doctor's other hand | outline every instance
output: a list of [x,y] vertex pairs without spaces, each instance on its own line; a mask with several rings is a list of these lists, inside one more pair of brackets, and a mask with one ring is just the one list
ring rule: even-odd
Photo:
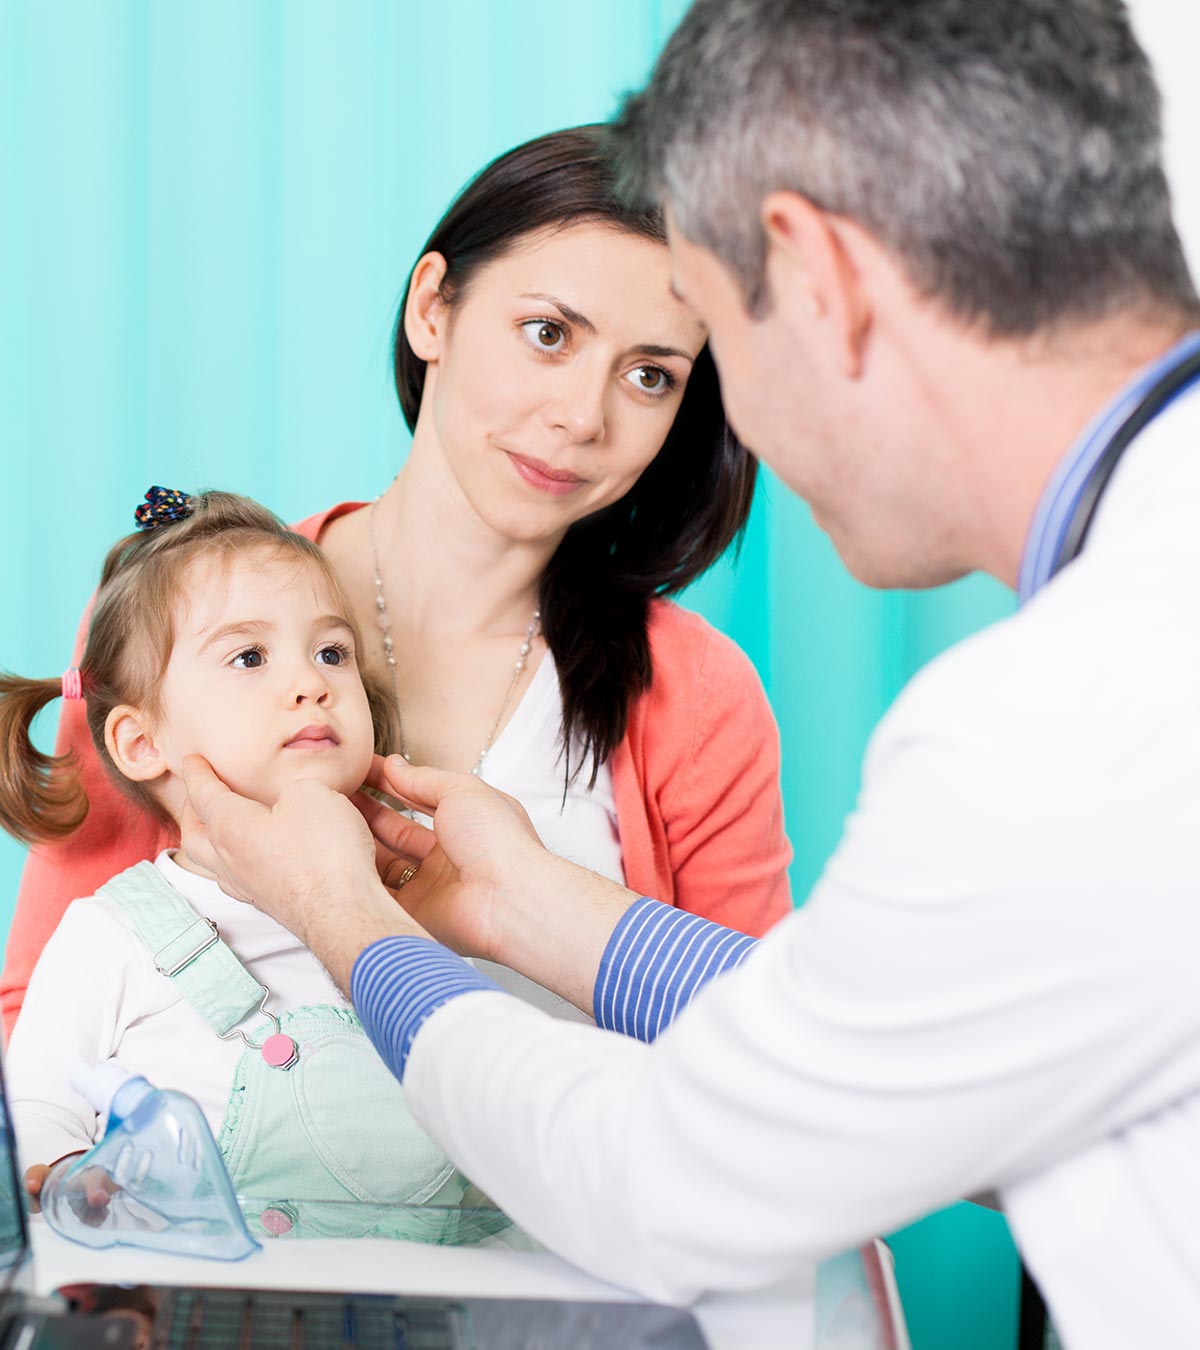
[[[590,1012],[597,969],[617,921],[639,897],[622,886],[546,850],[521,804],[472,776],[410,765],[397,755],[375,763],[366,785],[433,817],[435,839],[427,830],[361,793],[356,800],[378,841],[383,874],[393,884],[395,896],[423,929],[463,955],[481,957],[506,965]],[[416,869],[406,859],[421,860]]]
[[376,860],[380,876],[397,900],[427,932],[461,954],[501,960],[507,900],[522,883],[530,884],[541,868],[554,868],[557,861],[546,851],[521,803],[470,775],[411,765],[399,755],[374,759],[366,786],[433,818],[433,831],[362,792],[354,800],[377,840]]

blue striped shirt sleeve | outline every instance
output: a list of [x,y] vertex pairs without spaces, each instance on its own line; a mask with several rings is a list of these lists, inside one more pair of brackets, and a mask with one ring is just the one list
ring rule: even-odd
[[414,1037],[427,1018],[438,1008],[458,995],[482,990],[504,992],[499,985],[440,944],[417,936],[396,936],[378,940],[365,949],[356,960],[351,975],[351,999],[373,1044],[395,1076],[402,1081]]
[[653,1040],[710,980],[740,965],[755,947],[756,939],[648,898],[643,898],[631,906],[615,928],[601,960],[594,993],[594,1014],[597,1025],[648,1042]]

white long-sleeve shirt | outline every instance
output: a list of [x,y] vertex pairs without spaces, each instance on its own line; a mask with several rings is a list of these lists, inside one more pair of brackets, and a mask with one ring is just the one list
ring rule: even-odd
[[[69,1076],[78,1062],[89,1066],[112,1059],[155,1084],[179,1088],[196,1099],[216,1137],[222,1124],[237,1064],[245,1048],[238,1039],[220,1040],[173,983],[156,972],[153,956],[118,906],[100,895],[72,903],[39,959],[5,1059],[7,1090],[23,1166],[50,1162],[95,1143],[102,1123],[91,1105],[68,1087]],[[275,1012],[307,1004],[348,1005],[318,960],[291,933],[268,916],[224,894],[215,882],[182,870],[165,852],[155,862],[169,883],[203,916],[212,919],[252,976],[272,992],[268,1008]]]
[[910,683],[870,743],[858,807],[807,906],[781,923],[733,970],[710,983],[652,1045],[601,1030],[558,1025],[498,992],[470,988],[412,1017],[410,966],[429,945],[410,939],[369,948],[356,967],[354,993],[369,1032],[400,1071],[415,1115],[465,1171],[546,1244],[595,1273],[654,1297],[686,1301],[703,1290],[753,1287],[965,1195],[996,1188],[1068,1346],[1104,1350],[1200,1344],[1200,480],[1200,394],[1192,391],[1162,414],[1127,452],[1102,503],[1084,553],[1012,617],[948,651]]

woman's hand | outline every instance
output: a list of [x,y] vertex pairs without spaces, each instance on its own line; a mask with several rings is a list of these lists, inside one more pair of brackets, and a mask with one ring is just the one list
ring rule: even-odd
[[354,799],[377,840],[376,862],[380,877],[398,901],[425,930],[460,954],[502,960],[508,901],[549,857],[521,804],[472,776],[412,765],[396,754],[386,760],[375,757],[366,786],[434,818],[433,832],[363,792]]

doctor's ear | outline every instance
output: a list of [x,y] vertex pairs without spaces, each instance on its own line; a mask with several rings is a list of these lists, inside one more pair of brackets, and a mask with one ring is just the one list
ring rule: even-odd
[[431,252],[422,256],[412,273],[404,315],[405,334],[415,355],[426,362],[436,361],[441,354],[447,325],[449,310],[441,294],[441,287],[447,271],[447,261],[441,253]]
[[168,771],[166,759],[156,744],[153,726],[142,710],[129,705],[120,705],[111,710],[105,722],[105,745],[118,771],[125,777],[136,782],[148,782],[160,777]]
[[859,264],[856,236],[848,223],[822,210],[800,194],[788,191],[775,191],[764,197],[759,215],[768,241],[768,281],[775,304],[792,308],[797,324],[823,322],[829,330],[824,338],[835,355],[843,375],[855,379],[861,368],[863,343],[870,326],[871,306]]

